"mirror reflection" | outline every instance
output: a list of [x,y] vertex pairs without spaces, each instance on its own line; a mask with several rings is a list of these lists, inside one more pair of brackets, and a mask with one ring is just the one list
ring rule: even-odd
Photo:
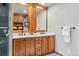
[[36,13],[37,11],[37,30],[39,31],[40,30],[41,31],[46,30],[46,10],[41,8],[42,7],[38,7],[38,5],[36,11],[37,9]]

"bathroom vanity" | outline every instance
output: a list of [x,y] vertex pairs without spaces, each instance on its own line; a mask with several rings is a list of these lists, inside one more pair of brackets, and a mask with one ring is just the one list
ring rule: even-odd
[[[55,35],[51,34],[50,36],[50,34],[46,34],[48,31],[48,15],[47,17],[48,13],[47,15],[48,8],[49,7],[45,6],[35,3],[31,3],[27,4],[25,8],[28,9],[26,11],[28,12],[24,14],[25,13],[17,13],[13,11],[12,14],[13,12],[12,25],[12,35],[13,33],[12,37],[13,35],[12,40],[12,55],[15,56],[34,56],[45,55],[51,53],[55,51]],[[45,19],[42,19],[46,21],[42,21],[45,23],[40,22],[39,23],[40,19],[37,19],[37,17],[40,11],[39,12],[40,8],[42,12],[42,9],[45,13],[46,14],[42,16],[45,16]],[[38,33],[38,32],[41,34],[35,34],[33,33]],[[16,32],[17,34],[18,35],[15,34]],[[24,8],[19,8],[22,9]],[[41,26],[44,25],[46,26]],[[40,25],[41,24],[43,25]],[[30,34],[27,34],[28,33]]]
[[38,34],[37,36],[32,36],[25,37],[23,38],[24,37],[20,38],[17,37],[13,38],[12,43],[12,55],[15,56],[34,56],[45,55],[51,53],[55,51],[55,35],[42,35],[44,36],[40,35],[40,37]]

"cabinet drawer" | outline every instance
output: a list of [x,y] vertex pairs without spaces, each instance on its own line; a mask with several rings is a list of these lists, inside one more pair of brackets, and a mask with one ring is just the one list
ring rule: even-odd
[[41,40],[36,40],[36,44],[41,44]]
[[41,41],[41,37],[37,37],[39,38],[36,38],[36,41]]
[[37,41],[39,42],[36,42],[36,48],[41,48],[41,41]]
[[39,37],[37,38],[36,39],[36,48],[41,48],[41,38]]
[[36,55],[41,55],[41,48],[37,49],[36,50]]
[[55,36],[50,36],[49,39],[49,52],[51,52],[55,51]]

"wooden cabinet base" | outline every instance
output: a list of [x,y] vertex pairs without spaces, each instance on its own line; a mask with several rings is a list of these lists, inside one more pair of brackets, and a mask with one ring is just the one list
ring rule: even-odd
[[20,39],[22,38],[17,39],[13,39],[12,44],[12,55],[15,56],[39,56],[46,55],[50,53],[53,53],[55,50],[55,36],[43,36],[41,37],[34,37],[28,38],[24,38]]
[[13,54],[11,55],[16,56],[34,56],[35,54],[35,38],[30,39],[32,38],[27,38],[25,39],[13,39],[13,47],[12,45],[13,49],[12,52],[13,50]]
[[49,41],[48,37],[43,37],[41,38],[42,40],[42,55],[50,53],[49,52],[48,50],[49,48],[48,44],[49,46],[48,39]]
[[34,56],[35,54],[35,38],[27,38],[26,41],[26,49],[25,47],[26,53],[25,51],[26,56]]
[[11,55],[16,56],[25,56],[25,40],[23,39],[18,40],[20,39],[14,39],[13,42],[13,47],[12,45],[13,49],[12,52],[13,50],[13,54]]

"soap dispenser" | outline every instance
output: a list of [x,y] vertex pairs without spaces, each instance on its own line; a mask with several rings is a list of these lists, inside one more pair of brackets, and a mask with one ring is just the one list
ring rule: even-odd
[[28,30],[28,21],[27,17],[24,17],[24,29],[27,30]]

